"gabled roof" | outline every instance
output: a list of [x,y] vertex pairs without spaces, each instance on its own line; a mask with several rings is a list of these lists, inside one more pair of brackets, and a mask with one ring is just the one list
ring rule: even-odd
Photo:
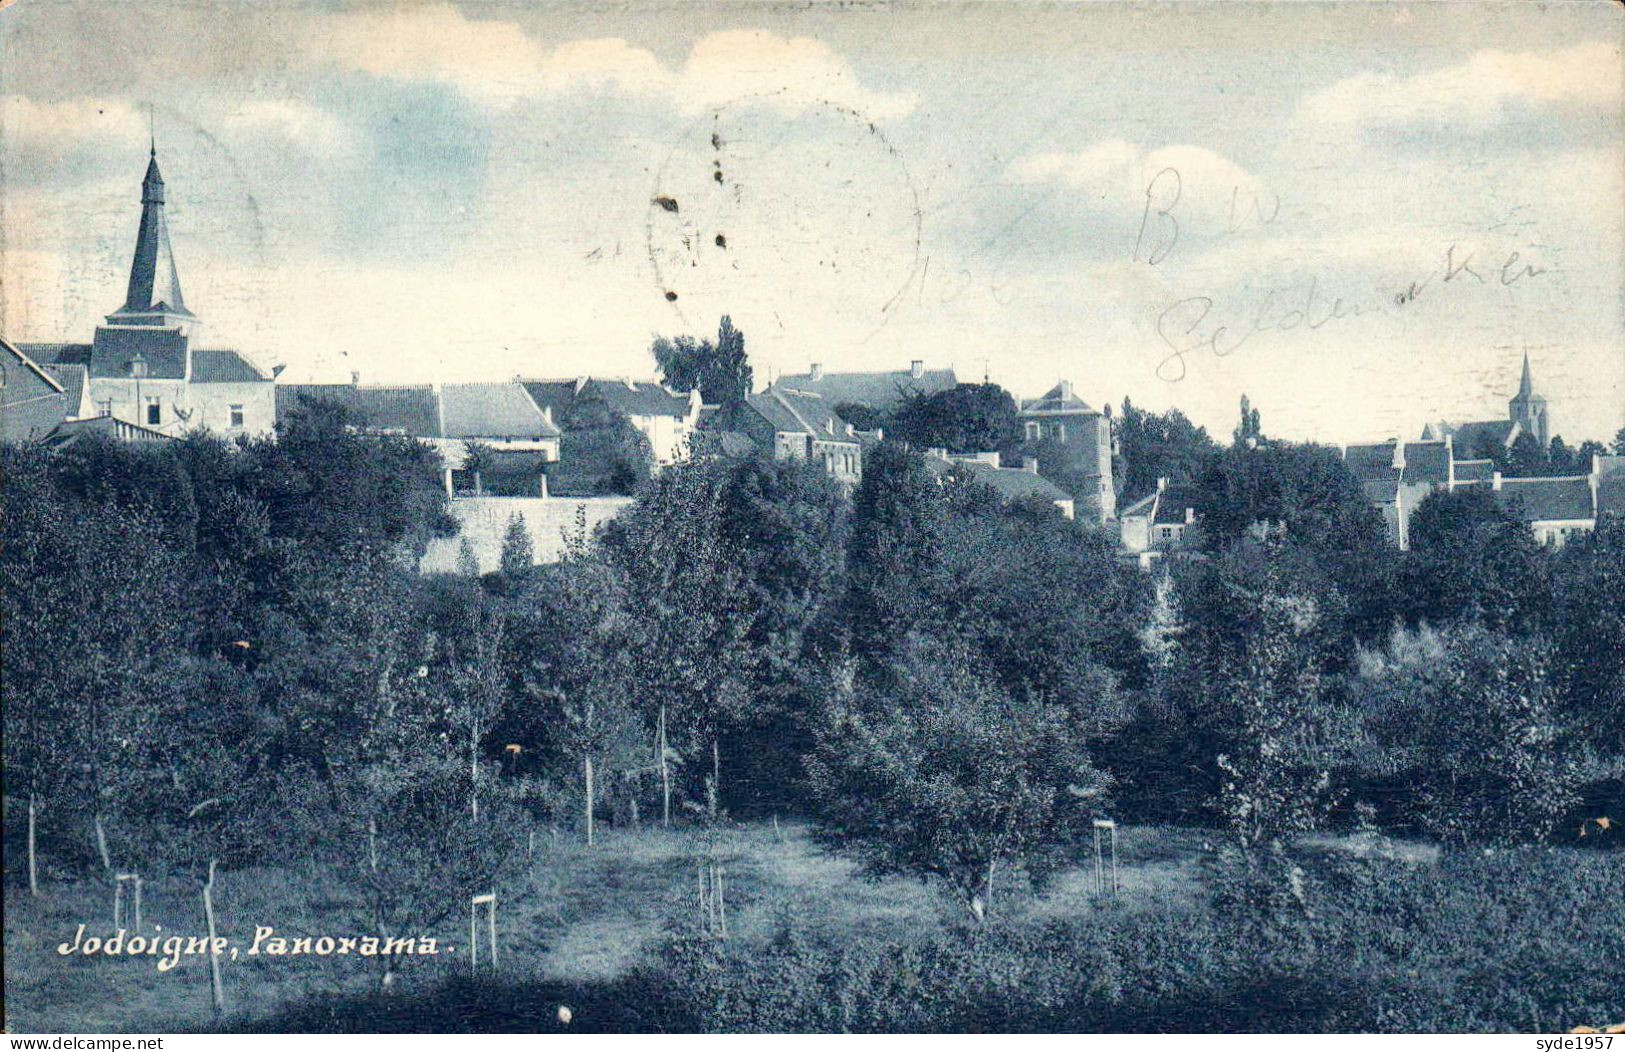
[[440,390],[442,436],[451,438],[527,439],[560,437],[561,432],[547,417],[523,385],[515,382],[445,384]]
[[225,383],[270,382],[271,378],[237,351],[228,349],[208,349],[192,351],[192,381],[198,383]]
[[674,391],[656,382],[583,377],[575,379],[526,379],[518,381],[539,407],[551,407],[555,420],[579,397],[597,397],[615,410],[628,417],[668,416],[685,420],[690,414],[691,394]]
[[1119,511],[1119,519],[1134,517],[1144,517],[1149,518],[1153,516],[1159,494],[1155,492],[1141,498]]
[[1369,479],[1361,482],[1361,486],[1367,498],[1374,503],[1385,504],[1391,504],[1397,502],[1400,481],[1397,477],[1382,479]]
[[776,384],[763,391],[747,395],[746,402],[778,432],[810,435],[816,441],[857,445],[859,441],[855,434],[848,434],[846,422],[836,414],[832,405],[816,394],[795,390]]
[[928,395],[954,389],[959,383],[952,368],[923,370],[919,376],[914,375],[912,369],[892,371],[831,373],[825,372],[783,375],[775,384],[819,396],[832,407],[847,403],[861,404],[877,410],[888,410],[911,396]]
[[1070,382],[1063,381],[1038,398],[1021,401],[1020,408],[1022,414],[1092,414],[1096,411],[1080,398],[1075,395]]
[[1503,478],[1500,491],[1493,491],[1498,503],[1517,514],[1526,522],[1593,519],[1596,515],[1589,476],[1555,478]]
[[1350,471],[1362,482],[1381,480],[1398,480],[1408,484],[1423,484],[1444,485],[1448,483],[1451,452],[1443,440],[1404,442],[1400,467],[1395,466],[1397,439],[1380,443],[1349,445],[1344,449],[1344,460]]
[[1495,420],[1448,424],[1429,425],[1423,432],[1423,439],[1451,437],[1455,453],[1465,457],[1474,457],[1483,443],[1495,443],[1501,448],[1509,448],[1519,432],[1519,425],[1513,420]]
[[1052,502],[1073,502],[1073,496],[1057,484],[1033,471],[995,466],[982,461],[966,459],[946,460],[936,456],[927,456],[926,461],[928,468],[941,477],[949,476],[956,468],[961,469],[976,482],[991,487],[1004,501],[1011,502],[1032,498],[1039,498]]
[[1182,485],[1169,485],[1160,493],[1153,524],[1171,525],[1176,524],[1185,524],[1187,520],[1187,510],[1197,507],[1196,488]]
[[436,438],[440,436],[439,412],[434,390],[429,385],[363,386],[348,384],[278,384],[276,390],[277,415],[279,422],[306,398],[342,406],[356,415],[361,426],[377,431],[399,433],[418,438]]
[[81,364],[53,363],[44,365],[43,369],[57,380],[64,394],[67,419],[73,419],[88,414],[88,368]]
[[21,344],[13,344],[0,337],[0,352],[16,361],[42,381],[49,388],[59,393],[63,393],[65,388],[59,377],[47,369],[46,365],[52,362],[50,358],[39,358],[32,352],[42,347],[50,347],[55,345]]

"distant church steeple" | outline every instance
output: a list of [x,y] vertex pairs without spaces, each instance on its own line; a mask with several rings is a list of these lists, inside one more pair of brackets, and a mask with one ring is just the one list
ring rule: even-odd
[[1545,398],[1535,392],[1529,358],[1526,350],[1523,359],[1521,382],[1517,395],[1509,401],[1509,418],[1534,437],[1544,450],[1550,440],[1548,406]]
[[165,218],[165,185],[158,166],[154,141],[151,145],[148,164],[142,184],[142,212],[124,306],[106,318],[110,325],[193,328],[197,319],[185,306]]

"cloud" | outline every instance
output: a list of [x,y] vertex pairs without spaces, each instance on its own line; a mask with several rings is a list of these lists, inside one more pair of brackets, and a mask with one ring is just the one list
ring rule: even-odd
[[1304,97],[1298,107],[1298,118],[1310,124],[1377,128],[1416,124],[1459,124],[1482,129],[1532,109],[1598,110],[1617,105],[1621,89],[1619,46],[1603,42],[1591,42],[1554,52],[1479,51],[1463,63],[1410,76],[1361,72]]
[[147,117],[127,100],[82,97],[58,102],[38,101],[22,95],[0,96],[0,128],[7,148],[26,152],[43,161],[60,160],[77,150],[114,143],[129,144],[146,139],[148,126]]
[[784,109],[799,110],[816,101],[846,106],[877,120],[904,116],[914,108],[914,94],[873,91],[860,84],[849,63],[823,42],[807,37],[783,37],[762,29],[714,32],[698,40],[680,68],[669,67],[651,52],[614,37],[573,40],[550,49],[513,22],[468,18],[451,6],[439,5],[333,15],[320,20],[307,38],[303,57],[311,64],[394,79],[443,83],[480,102],[503,108],[523,99],[583,91],[616,91],[644,99],[664,99],[688,114],[743,97],[762,97]]
[[272,138],[298,144],[307,153],[328,157],[348,156],[353,153],[355,131],[350,126],[326,110],[292,99],[247,100],[225,117],[222,123],[223,131],[234,137],[261,140]]

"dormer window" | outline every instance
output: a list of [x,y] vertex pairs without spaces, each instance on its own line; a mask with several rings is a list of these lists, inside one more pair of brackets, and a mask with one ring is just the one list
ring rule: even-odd
[[1025,436],[1028,441],[1038,441],[1041,437],[1041,425],[1035,421],[1027,421],[1025,425]]

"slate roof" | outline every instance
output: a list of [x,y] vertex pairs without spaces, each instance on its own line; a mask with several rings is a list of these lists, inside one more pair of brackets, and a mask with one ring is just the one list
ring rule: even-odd
[[1455,477],[1458,484],[1466,482],[1490,481],[1495,469],[1494,461],[1487,459],[1475,459],[1471,460],[1456,460],[1454,464]]
[[1157,508],[1153,523],[1167,525],[1187,523],[1186,509],[1196,507],[1196,492],[1194,488],[1183,486],[1170,485],[1163,490],[1157,503]]
[[1052,414],[1057,413],[1071,413],[1093,414],[1095,410],[1072,392],[1070,384],[1063,381],[1037,399],[1024,400],[1020,405],[1021,414],[1038,413]]
[[224,383],[269,382],[271,378],[237,351],[228,349],[211,349],[192,351],[192,383]]
[[877,410],[889,410],[912,395],[927,395],[954,389],[959,383],[952,368],[923,370],[919,377],[914,377],[911,370],[873,372],[821,373],[816,379],[812,373],[783,375],[776,385],[820,396],[832,407],[848,402],[861,404]]
[[37,376],[47,387],[62,393],[65,389],[60,377],[54,374],[48,367],[51,362],[50,358],[43,358],[37,353],[38,349],[54,345],[26,344],[13,344],[0,337],[0,346],[26,368]]
[[349,384],[278,384],[276,390],[277,414],[279,422],[304,399],[313,399],[341,405],[356,415],[361,425],[374,430],[400,433],[419,438],[435,438],[440,436],[439,413],[434,389],[427,385],[378,386],[360,386]]
[[1625,456],[1599,456],[1597,460],[1599,469],[1598,504],[1598,513],[1607,512],[1625,516]]
[[1366,497],[1374,503],[1389,504],[1397,501],[1400,482],[1397,475],[1392,478],[1363,480],[1361,485]]
[[1515,512],[1526,522],[1593,519],[1595,514],[1589,476],[1556,478],[1502,478],[1502,488],[1494,493],[1499,504]]
[[54,378],[63,390],[66,409],[69,419],[77,417],[87,410],[88,368],[81,364],[59,363],[50,363],[41,367]]
[[1516,422],[1509,420],[1496,420],[1432,426],[1424,431],[1423,438],[1427,439],[1432,433],[1442,437],[1448,434],[1452,439],[1454,451],[1459,455],[1469,458],[1475,457],[1483,442],[1492,442],[1503,448],[1509,447],[1515,435]]
[[542,410],[523,385],[514,382],[443,384],[440,393],[442,435],[448,438],[533,439],[560,437],[560,429],[547,420]]
[[18,343],[10,346],[42,365],[57,364],[75,364],[87,366],[90,360],[91,345],[87,343],[71,343],[49,342],[47,343]]
[[146,377],[157,379],[183,379],[186,375],[188,337],[173,327],[97,327],[91,348],[89,364],[91,376],[103,378],[130,378],[131,363],[138,353],[146,363]]
[[1442,440],[1434,441],[1405,442],[1403,453],[1403,468],[1394,468],[1396,440],[1381,443],[1350,445],[1344,448],[1344,462],[1361,483],[1379,480],[1401,480],[1408,484],[1427,484],[1444,485],[1448,483],[1451,451]]
[[1149,517],[1154,515],[1157,498],[1159,494],[1155,492],[1145,497],[1141,498],[1119,511],[1119,519],[1142,516]]
[[747,396],[745,401],[779,432],[810,434],[816,441],[858,445],[857,436],[847,433],[845,421],[836,414],[832,405],[817,394],[792,389],[776,384],[764,390]]
[[670,390],[657,382],[585,377],[565,380],[529,379],[518,381],[538,406],[551,407],[556,421],[577,397],[597,396],[612,408],[628,417],[668,416],[686,420],[690,409],[690,394]]
[[945,460],[935,456],[926,458],[926,465],[936,474],[945,477],[957,467],[962,469],[977,482],[992,487],[1007,503],[1035,497],[1050,501],[1074,501],[1072,495],[1050,480],[1036,473],[1019,468],[1005,468],[969,459]]

